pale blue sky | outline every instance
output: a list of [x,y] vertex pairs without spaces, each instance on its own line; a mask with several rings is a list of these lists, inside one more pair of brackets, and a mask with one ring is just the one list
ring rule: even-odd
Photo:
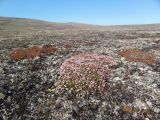
[[7,16],[14,17],[29,18],[38,19],[56,22],[76,22],[85,23],[96,24],[105,25],[126,24],[141,24],[160,23],[160,0],[0,0],[0,16]]

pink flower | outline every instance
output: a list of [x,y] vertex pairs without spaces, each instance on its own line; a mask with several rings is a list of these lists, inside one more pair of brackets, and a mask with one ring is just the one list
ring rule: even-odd
[[[70,58],[64,61],[60,68],[60,76],[59,85],[58,87],[66,86],[68,90],[74,90],[73,93],[74,91],[77,95],[81,95],[84,96],[90,93],[90,94],[94,94],[97,90],[101,93],[104,89],[106,84],[106,78],[110,77],[109,76],[110,71],[109,68],[117,64],[110,56],[94,54],[78,54],[80,55],[73,56]],[[62,88],[60,89],[64,89],[66,88]],[[64,84],[66,85],[63,85]]]

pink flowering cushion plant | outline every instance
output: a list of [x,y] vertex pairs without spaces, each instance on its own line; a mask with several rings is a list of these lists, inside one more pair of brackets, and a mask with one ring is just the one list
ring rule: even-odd
[[78,54],[80,55],[73,56],[65,61],[61,66],[60,69],[60,79],[58,83],[57,84],[59,90],[68,90],[77,95],[78,96],[85,96],[91,94],[102,93],[104,90],[106,86],[106,80],[108,79],[110,71],[110,67],[116,65],[116,63],[110,56],[94,54]]

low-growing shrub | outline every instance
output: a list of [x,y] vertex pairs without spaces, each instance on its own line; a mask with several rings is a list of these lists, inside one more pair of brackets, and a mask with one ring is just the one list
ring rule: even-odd
[[80,55],[73,56],[65,61],[61,66],[60,69],[60,78],[56,86],[57,86],[58,90],[68,90],[72,93],[78,96],[85,96],[90,94],[103,93],[103,92],[106,88],[106,80],[108,79],[110,71],[110,67],[116,65],[116,63],[117,62],[113,61],[112,57],[104,55],[92,54],[78,54]]
[[25,59],[26,57],[26,53],[27,53],[26,49],[22,48],[18,48],[16,49],[12,51],[11,51],[9,55],[11,59],[18,60]]
[[55,48],[51,45],[49,44],[47,45],[43,45],[43,47],[41,49],[41,53],[50,55],[51,54],[55,52],[56,50],[57,52],[57,48]]
[[[40,55],[41,51],[41,48],[38,46],[33,46],[33,47],[25,49],[26,53],[25,52],[24,55],[26,54],[26,58],[33,58],[39,55]],[[20,53],[22,54],[24,54],[22,53]],[[25,58],[24,57],[24,59],[25,59]]]
[[73,46],[69,44],[64,44],[64,46],[63,44],[64,48],[72,48]]
[[126,49],[128,50],[123,50],[118,52],[118,54],[122,57],[123,57],[127,60],[131,62],[140,62],[145,63],[150,65],[155,63],[155,58],[154,54],[146,52],[136,49]]
[[44,54],[48,54],[46,55],[54,53],[56,50],[57,52],[57,48],[56,48],[51,45],[44,45],[42,46],[35,46],[28,48],[18,48],[11,51],[9,55],[11,59],[16,60],[21,60],[26,59],[33,58],[37,56],[43,55]]

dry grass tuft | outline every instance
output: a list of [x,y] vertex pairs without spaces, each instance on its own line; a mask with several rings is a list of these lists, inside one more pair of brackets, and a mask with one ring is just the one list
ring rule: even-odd
[[18,48],[11,51],[9,55],[11,59],[16,60],[31,59],[29,58],[33,59],[34,57],[46,54],[48,55],[53,54],[56,50],[57,52],[57,48],[56,48],[51,45],[45,45],[41,46],[35,46],[28,48]]
[[127,60],[131,62],[140,62],[145,63],[151,65],[155,63],[155,58],[154,54],[146,52],[136,49],[126,49],[128,50],[123,50],[118,52],[118,54],[122,57],[123,57]]
[[132,106],[127,105],[123,105],[122,108],[123,112],[134,113],[140,111]]

